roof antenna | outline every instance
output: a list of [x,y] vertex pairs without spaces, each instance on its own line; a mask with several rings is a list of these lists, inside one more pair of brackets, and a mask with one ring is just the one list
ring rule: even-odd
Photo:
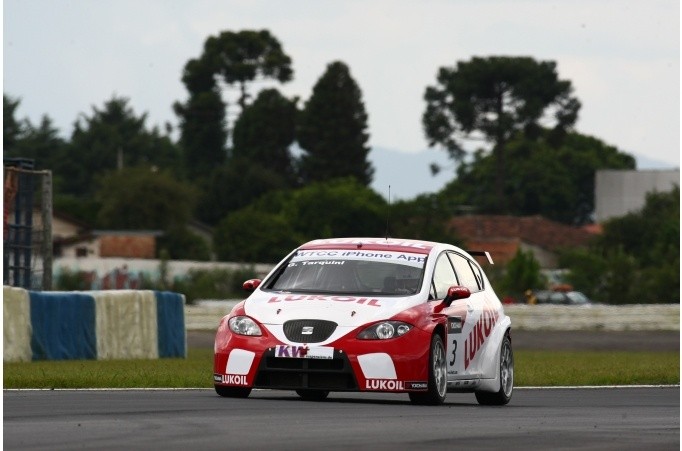
[[391,197],[391,185],[389,185],[388,188],[388,198],[387,213],[386,228],[386,232],[385,237],[387,241],[389,238],[389,225],[390,217]]

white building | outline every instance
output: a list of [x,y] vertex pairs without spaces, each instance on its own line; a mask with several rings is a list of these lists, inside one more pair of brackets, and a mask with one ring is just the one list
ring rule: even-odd
[[667,192],[680,184],[680,175],[679,168],[663,170],[597,170],[595,177],[595,222],[601,223],[611,218],[623,216],[641,209],[645,203],[647,192]]

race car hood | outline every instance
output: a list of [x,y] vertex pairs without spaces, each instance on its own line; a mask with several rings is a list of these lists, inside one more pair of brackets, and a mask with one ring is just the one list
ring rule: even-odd
[[272,292],[256,292],[244,303],[245,313],[263,324],[272,325],[280,325],[287,321],[294,319],[318,319],[336,322],[340,327],[357,327],[370,322],[390,318],[399,313],[422,302],[418,296],[402,297],[345,296],[322,294],[296,294]]

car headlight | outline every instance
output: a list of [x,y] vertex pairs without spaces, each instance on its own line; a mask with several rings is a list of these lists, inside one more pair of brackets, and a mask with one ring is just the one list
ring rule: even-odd
[[254,336],[258,336],[262,335],[260,327],[250,318],[246,316],[236,316],[229,319],[228,324],[230,329],[233,333],[241,335]]
[[376,339],[387,339],[399,337],[405,334],[411,330],[412,326],[406,323],[398,321],[386,321],[377,323],[363,330],[357,337],[359,339],[375,340]]

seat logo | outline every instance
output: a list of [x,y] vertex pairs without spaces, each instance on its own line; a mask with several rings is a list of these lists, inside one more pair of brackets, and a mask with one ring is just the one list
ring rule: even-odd
[[312,326],[303,326],[302,329],[301,334],[304,335],[312,335],[313,333],[314,327]]

